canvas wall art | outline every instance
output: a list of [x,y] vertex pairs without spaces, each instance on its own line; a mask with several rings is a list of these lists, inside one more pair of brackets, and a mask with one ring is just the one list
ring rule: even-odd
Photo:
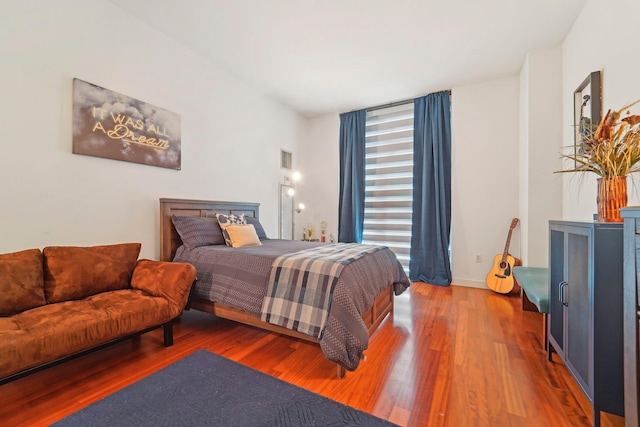
[[143,164],[178,170],[181,170],[181,119],[180,115],[121,94],[75,78],[73,82],[73,153]]

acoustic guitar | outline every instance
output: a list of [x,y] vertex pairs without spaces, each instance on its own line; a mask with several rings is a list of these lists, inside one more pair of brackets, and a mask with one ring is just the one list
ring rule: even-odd
[[504,252],[495,256],[493,266],[491,270],[486,277],[486,285],[492,290],[499,293],[507,294],[513,291],[515,281],[512,274],[512,267],[516,265],[520,265],[520,261],[509,254],[509,247],[513,229],[518,225],[519,219],[517,218],[513,218],[510,227],[504,250]]

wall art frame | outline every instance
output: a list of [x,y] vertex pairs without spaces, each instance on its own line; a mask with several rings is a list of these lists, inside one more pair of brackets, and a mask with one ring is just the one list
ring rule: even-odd
[[574,154],[577,156],[584,154],[586,147],[586,142],[592,138],[601,120],[602,114],[601,108],[602,102],[601,71],[596,71],[590,73],[587,77],[577,88],[574,92]]
[[73,153],[154,166],[177,170],[181,170],[181,115],[79,79],[73,78]]

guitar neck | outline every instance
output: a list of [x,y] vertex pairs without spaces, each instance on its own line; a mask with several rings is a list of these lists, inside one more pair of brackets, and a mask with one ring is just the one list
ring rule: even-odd
[[510,228],[508,234],[502,258],[502,262],[505,262],[507,258],[508,254],[509,247],[512,234],[513,228]]

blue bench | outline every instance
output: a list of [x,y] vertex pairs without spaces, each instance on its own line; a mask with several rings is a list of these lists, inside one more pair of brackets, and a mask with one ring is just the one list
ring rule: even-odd
[[549,306],[549,289],[548,268],[514,266],[512,271],[515,280],[521,288],[522,306],[523,310],[530,311],[537,311],[543,314],[543,344],[545,351],[548,347],[548,339],[547,335]]
[[549,295],[548,272],[548,268],[513,266],[513,276],[526,295],[527,299],[536,306],[537,310],[541,313],[549,313]]

